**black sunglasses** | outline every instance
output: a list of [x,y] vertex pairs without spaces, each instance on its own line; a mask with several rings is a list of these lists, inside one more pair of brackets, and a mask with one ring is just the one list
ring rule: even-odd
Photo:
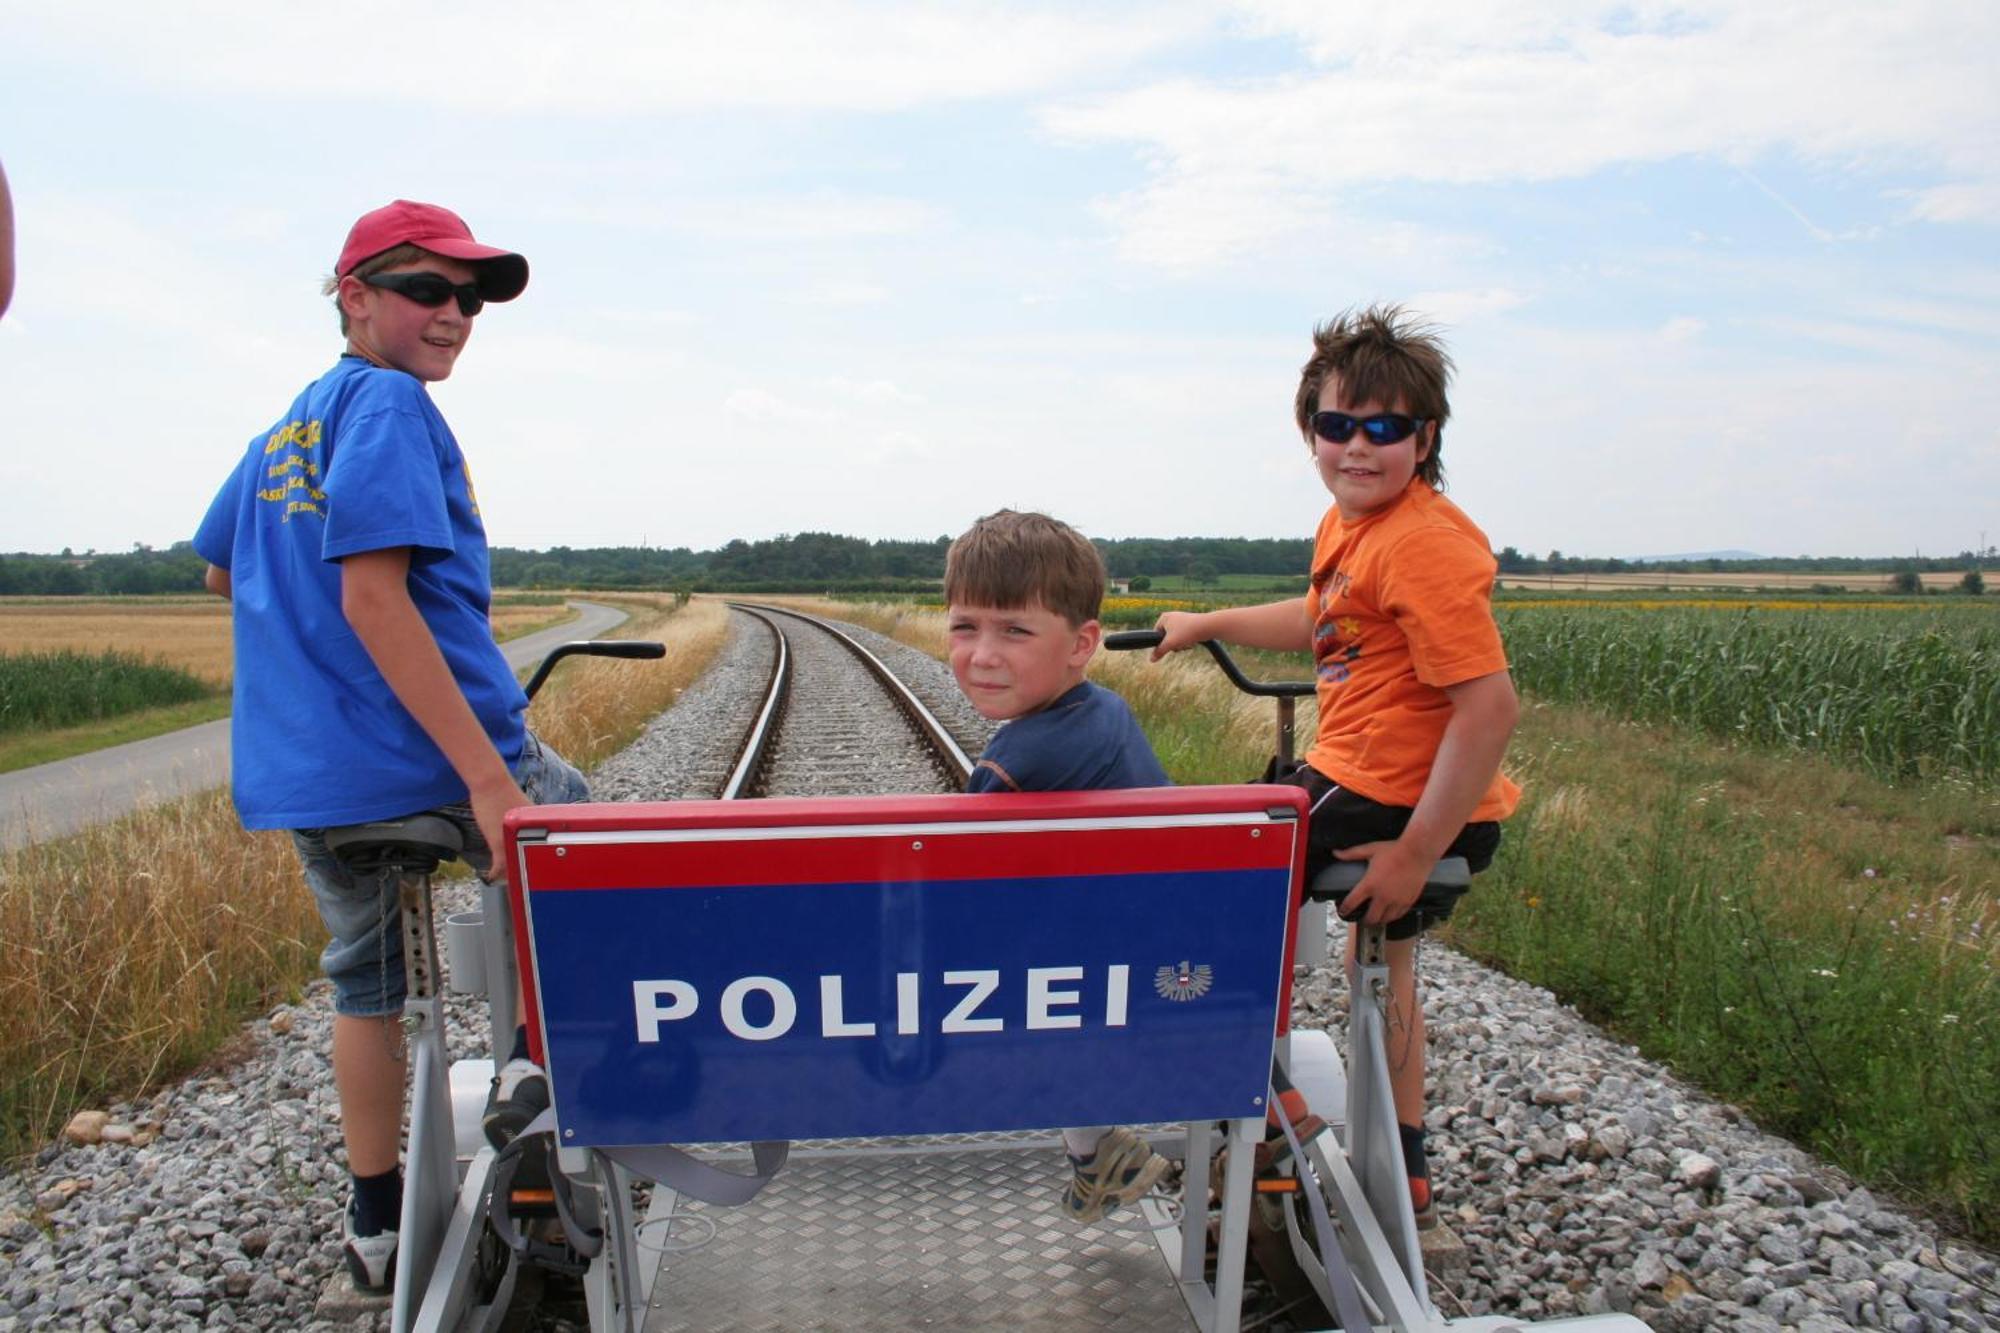
[[484,301],[476,283],[455,284],[441,274],[425,271],[380,273],[362,279],[367,285],[393,291],[421,306],[432,308],[440,307],[456,296],[459,311],[466,317],[476,316],[483,309]]
[[1312,433],[1335,444],[1344,444],[1351,440],[1357,428],[1365,432],[1370,442],[1376,445],[1388,445],[1400,442],[1421,428],[1429,420],[1398,413],[1380,413],[1358,418],[1346,413],[1328,410],[1314,413],[1310,420]]

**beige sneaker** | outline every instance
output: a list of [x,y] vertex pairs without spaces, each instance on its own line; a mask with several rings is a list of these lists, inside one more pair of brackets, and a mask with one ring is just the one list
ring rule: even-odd
[[1132,1203],[1150,1191],[1170,1167],[1168,1160],[1155,1153],[1147,1142],[1128,1128],[1120,1127],[1109,1131],[1099,1142],[1096,1153],[1086,1161],[1071,1160],[1073,1173],[1062,1194],[1062,1206],[1067,1217],[1080,1224],[1097,1222],[1120,1206]]

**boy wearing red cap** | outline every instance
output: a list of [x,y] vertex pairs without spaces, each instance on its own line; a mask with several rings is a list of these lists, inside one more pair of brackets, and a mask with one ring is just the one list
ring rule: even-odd
[[[347,349],[331,369],[307,386],[274,424],[257,435],[216,496],[194,539],[212,590],[233,600],[232,793],[246,828],[290,830],[331,939],[320,961],[335,987],[333,1065],[354,1189],[343,1224],[343,1253],[357,1288],[379,1292],[392,1286],[401,1198],[398,1158],[405,1074],[397,1022],[406,990],[394,877],[350,875],[326,849],[324,829],[428,811],[453,819],[465,837],[464,861],[486,875],[509,808],[588,799],[582,776],[525,729],[526,698],[491,633],[488,546],[464,455],[424,386],[449,376],[486,301],[510,301],[525,288],[529,268],[523,256],[476,242],[463,220],[440,206],[398,200],[357,220],[324,289],[335,301]],[[548,1103],[546,1083],[519,1036],[487,1108],[487,1136],[502,1144]]]

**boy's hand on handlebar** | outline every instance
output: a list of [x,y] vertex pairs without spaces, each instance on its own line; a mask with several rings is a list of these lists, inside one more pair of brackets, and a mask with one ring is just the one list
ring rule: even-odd
[[1344,920],[1371,925],[1386,925],[1408,914],[1422,893],[1431,866],[1395,840],[1362,844],[1334,851],[1338,860],[1367,860],[1368,868],[1358,885],[1346,896],[1339,913]]
[[1202,617],[1196,613],[1171,611],[1160,614],[1155,626],[1164,636],[1151,653],[1149,660],[1156,662],[1168,655],[1197,645],[1207,637],[1196,629]]

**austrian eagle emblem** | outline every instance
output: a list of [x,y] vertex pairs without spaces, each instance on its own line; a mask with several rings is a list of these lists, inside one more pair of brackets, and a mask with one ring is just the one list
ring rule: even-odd
[[1155,990],[1162,998],[1177,1002],[1192,1001],[1203,996],[1211,989],[1213,982],[1213,970],[1208,964],[1192,965],[1184,959],[1179,964],[1158,967],[1155,974]]

